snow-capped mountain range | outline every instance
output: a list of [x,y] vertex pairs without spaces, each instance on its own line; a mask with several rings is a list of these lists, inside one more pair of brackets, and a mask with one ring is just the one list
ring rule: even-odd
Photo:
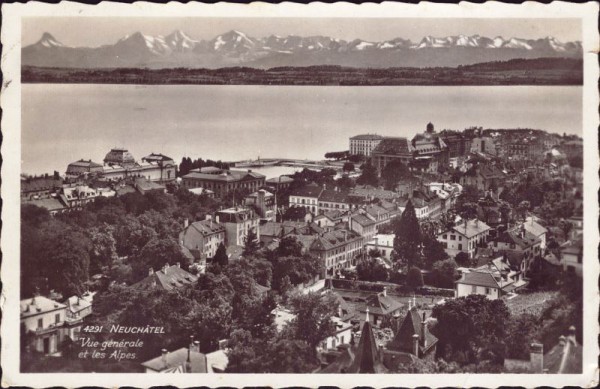
[[400,38],[378,42],[372,42],[359,39],[348,41],[322,36],[303,37],[292,35],[285,37],[274,35],[262,38],[251,37],[242,32],[233,30],[209,40],[195,40],[182,31],[177,30],[167,36],[149,36],[139,32],[123,37],[114,44],[92,48],[67,46],[48,33],[44,33],[39,41],[22,49],[22,65],[93,68],[108,67],[201,67],[214,68],[232,66],[247,66],[261,68],[279,66],[337,65],[361,67],[376,67],[411,66],[416,67],[453,66],[516,58],[559,57],[582,57],[581,42],[561,42],[552,37],[537,39],[506,38],[500,37],[490,38],[477,35],[468,36],[464,35],[441,37],[426,36],[416,43],[406,39]]

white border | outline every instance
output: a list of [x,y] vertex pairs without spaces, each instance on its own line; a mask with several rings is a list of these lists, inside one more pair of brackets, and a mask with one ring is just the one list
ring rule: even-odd
[[[73,387],[91,384],[108,387],[127,385],[146,387],[157,385],[196,386],[235,386],[266,385],[277,387],[296,385],[308,386],[331,385],[342,387],[367,386],[397,386],[410,387],[421,386],[496,387],[502,385],[514,385],[530,387],[545,385],[556,387],[571,385],[590,387],[598,385],[597,345],[599,299],[597,285],[599,271],[598,262],[598,165],[598,92],[596,88],[598,73],[597,55],[599,44],[597,27],[598,3],[574,4],[555,2],[547,5],[531,2],[520,5],[491,2],[484,4],[474,4],[463,2],[458,5],[425,3],[415,4],[386,3],[357,5],[344,3],[328,4],[318,3],[304,4],[284,3],[278,5],[263,3],[241,4],[157,4],[140,2],[135,4],[103,3],[94,6],[68,2],[53,4],[32,2],[25,4],[3,4],[2,42],[4,46],[2,54],[2,69],[4,77],[0,99],[4,112],[1,125],[3,131],[2,158],[2,215],[3,227],[0,241],[4,259],[1,274],[4,284],[0,302],[3,312],[1,361],[3,370],[2,385],[24,385],[34,387],[62,386]],[[560,18],[580,18],[582,22],[585,76],[583,112],[584,160],[584,227],[585,235],[584,310],[585,314],[584,343],[584,373],[579,375],[527,375],[513,374],[491,375],[486,374],[418,375],[307,375],[209,374],[198,375],[94,374],[22,374],[18,372],[19,356],[19,322],[13,318],[19,317],[19,266],[20,180],[20,88],[21,16],[76,16],[247,17],[397,17]],[[45,135],[40,128],[40,137]]]

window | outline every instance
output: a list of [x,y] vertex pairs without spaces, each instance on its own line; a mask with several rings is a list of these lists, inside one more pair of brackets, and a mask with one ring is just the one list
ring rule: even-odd
[[456,236],[454,235],[450,235],[450,240],[456,240]]
[[39,318],[41,319],[38,319],[37,326],[38,330],[39,329],[43,328],[43,318]]
[[473,285],[471,289],[471,293],[473,294],[477,294],[477,286]]
[[447,234],[443,234],[442,238],[445,240],[447,239]]
[[458,244],[458,250],[462,250],[463,247],[462,244]]
[[491,294],[491,288],[487,287],[486,288],[486,293],[487,295]]
[[55,314],[55,323],[60,323],[60,314]]

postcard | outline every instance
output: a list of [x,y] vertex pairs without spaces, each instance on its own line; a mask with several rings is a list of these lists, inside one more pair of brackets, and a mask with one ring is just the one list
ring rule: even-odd
[[596,386],[598,382],[598,79],[598,3],[374,4],[101,3],[97,5],[28,3],[2,5],[2,232],[2,386],[137,386],[358,386]]

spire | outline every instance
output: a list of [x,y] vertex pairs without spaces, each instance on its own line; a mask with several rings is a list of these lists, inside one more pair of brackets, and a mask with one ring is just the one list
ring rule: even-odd
[[386,372],[386,368],[383,365],[380,359],[380,355],[371,324],[368,320],[368,309],[367,307],[366,320],[363,326],[358,346],[356,350],[354,359],[352,363],[348,368],[347,373],[381,373]]
[[369,322],[369,309],[367,305],[366,310],[365,322]]

